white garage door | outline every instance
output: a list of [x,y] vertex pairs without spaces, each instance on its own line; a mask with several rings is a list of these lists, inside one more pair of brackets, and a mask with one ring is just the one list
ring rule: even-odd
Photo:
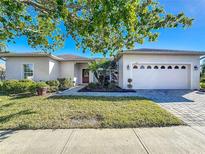
[[190,66],[188,65],[158,65],[160,64],[154,65],[138,64],[132,66],[133,70],[132,69],[133,79],[133,88],[136,89],[190,89]]

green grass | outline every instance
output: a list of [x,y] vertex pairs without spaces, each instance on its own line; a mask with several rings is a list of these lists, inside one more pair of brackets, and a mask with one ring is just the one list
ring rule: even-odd
[[183,124],[183,122],[151,101],[146,99],[134,97],[128,98],[116,98],[94,97],[53,97],[53,98],[34,96],[35,97],[19,98],[15,98],[7,96],[0,96],[0,129],[40,129],[53,128],[51,129],[60,128],[115,128],[138,127],[144,127],[165,126],[178,125]]

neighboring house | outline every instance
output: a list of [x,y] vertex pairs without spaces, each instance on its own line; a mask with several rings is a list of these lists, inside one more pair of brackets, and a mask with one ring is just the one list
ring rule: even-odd
[[[127,90],[128,80],[131,77],[133,89],[199,89],[200,73],[200,56],[205,55],[205,52],[189,51],[173,50],[151,49],[137,49],[133,50],[127,50],[121,53],[117,56],[118,70],[119,86]],[[94,78],[93,74],[87,69],[88,63],[94,60],[94,59],[71,55],[65,55],[55,56],[50,54],[42,53],[9,53],[5,54],[1,54],[0,56],[6,58],[6,79],[20,79],[29,78],[35,80],[53,80],[59,78],[71,78],[78,84],[93,82]]]

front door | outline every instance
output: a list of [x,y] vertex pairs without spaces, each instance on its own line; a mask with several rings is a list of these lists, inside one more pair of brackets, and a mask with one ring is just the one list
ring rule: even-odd
[[82,83],[89,83],[89,69],[82,69]]

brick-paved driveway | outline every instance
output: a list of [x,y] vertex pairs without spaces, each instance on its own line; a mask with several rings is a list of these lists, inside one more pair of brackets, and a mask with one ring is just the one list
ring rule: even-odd
[[175,115],[180,118],[186,123],[191,126],[205,126],[205,94],[204,92],[194,91],[174,90],[170,90],[166,91],[160,90],[162,91],[155,91],[154,93],[153,100],[159,102],[160,106],[164,108]]

